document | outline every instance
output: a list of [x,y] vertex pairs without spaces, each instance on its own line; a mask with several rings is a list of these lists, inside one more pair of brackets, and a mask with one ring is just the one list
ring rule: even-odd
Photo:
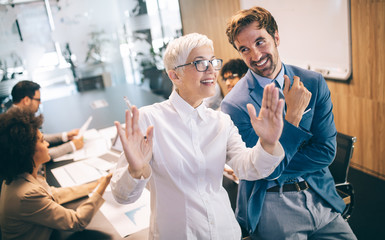
[[113,169],[116,165],[116,163],[113,163],[98,157],[91,157],[93,158],[89,158],[82,161],[83,162],[86,164],[99,170],[107,172]]
[[123,205],[116,202],[112,195],[112,191],[106,191],[103,196],[105,203],[101,206],[100,210],[102,213],[112,225],[119,234],[123,238],[129,235],[142,230],[149,227],[151,210],[150,209],[150,192],[146,189],[144,189],[142,195],[135,203]]
[[97,180],[103,176],[107,175],[107,171],[104,171],[93,166],[89,164],[85,161],[79,161],[75,162],[50,170],[58,182],[62,187],[69,187],[91,182]]
[[53,159],[54,162],[62,161],[65,160],[72,159],[76,161],[88,158],[99,156],[107,151],[110,144],[109,142],[110,140],[104,137],[95,129],[92,129],[88,130],[83,134],[84,138],[84,144],[83,148],[76,151],[72,153],[66,154],[60,157]]
[[78,134],[75,138],[78,138],[76,139],[83,137],[84,134],[87,130],[91,122],[93,117],[91,115],[87,120],[81,127]]

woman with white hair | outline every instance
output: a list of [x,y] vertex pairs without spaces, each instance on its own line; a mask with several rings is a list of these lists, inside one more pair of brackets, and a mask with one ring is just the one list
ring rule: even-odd
[[165,51],[164,62],[169,77],[175,88],[168,100],[138,109],[134,106],[126,114],[126,126],[125,131],[117,121],[115,123],[123,145],[124,153],[120,158],[111,181],[113,195],[119,203],[131,203],[137,200],[147,183],[151,193],[151,206],[150,239],[241,239],[241,231],[230,205],[226,191],[222,186],[222,174],[225,163],[231,166],[240,179],[252,180],[268,177],[284,157],[284,151],[278,140],[281,134],[283,125],[282,115],[283,101],[278,99],[278,91],[273,84],[265,88],[262,107],[258,117],[252,105],[248,105],[249,113],[255,131],[259,136],[259,142],[252,148],[246,148],[236,128],[228,115],[208,108],[202,103],[204,98],[214,95],[218,73],[222,65],[222,60],[215,57],[212,41],[204,35],[193,33],[171,41]]

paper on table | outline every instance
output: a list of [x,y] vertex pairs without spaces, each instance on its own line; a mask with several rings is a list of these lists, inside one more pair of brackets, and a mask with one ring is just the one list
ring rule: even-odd
[[107,152],[108,148],[107,149],[108,144],[106,143],[106,139],[102,138],[98,138],[96,139],[90,140],[86,142],[85,143],[83,148],[78,150],[73,153],[74,154],[73,159],[76,161],[88,158],[95,157],[102,155],[103,153]]
[[93,158],[89,158],[82,161],[83,162],[90,166],[103,171],[108,171],[112,169],[116,164],[114,164],[103,159],[98,157],[91,157]]
[[103,196],[105,203],[101,206],[100,210],[102,213],[113,226],[120,235],[123,238],[129,235],[149,227],[151,209],[150,211],[150,192],[146,189],[144,189],[142,195],[135,203],[123,205],[116,202],[112,195],[112,192],[106,191]]
[[75,162],[56,168],[52,169],[51,171],[58,182],[62,187],[67,187],[74,186],[94,181],[107,174],[105,171],[98,170],[98,169],[91,166],[82,161],[77,161],[79,162]]
[[91,115],[87,120],[81,127],[78,134],[75,138],[78,138],[76,139],[83,137],[84,134],[88,128],[91,122],[93,117]]
[[107,151],[110,146],[110,144],[104,137],[100,135],[96,129],[89,129],[91,130],[87,130],[84,134],[84,147],[72,153],[64,155],[60,157],[53,159],[54,163],[55,162],[71,159],[75,160],[75,161],[87,158],[99,156]]

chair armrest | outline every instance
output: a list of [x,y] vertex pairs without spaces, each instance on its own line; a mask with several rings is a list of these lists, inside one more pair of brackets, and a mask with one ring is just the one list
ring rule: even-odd
[[337,192],[341,197],[346,205],[350,204],[351,202],[351,196],[341,190],[337,188]]

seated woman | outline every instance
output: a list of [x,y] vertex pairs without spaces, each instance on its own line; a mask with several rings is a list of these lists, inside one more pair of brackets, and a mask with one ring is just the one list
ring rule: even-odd
[[[97,182],[68,188],[56,188],[48,186],[44,178],[38,175],[38,170],[42,164],[50,160],[48,145],[39,129],[42,123],[42,116],[35,117],[32,111],[15,108],[0,115],[0,179],[3,180],[0,199],[0,223],[2,235],[2,239],[49,239],[53,229],[79,231],[85,228],[104,201],[102,196],[111,179],[111,174],[102,178]],[[60,204],[88,195],[99,183],[98,190],[75,210],[65,208]]]

